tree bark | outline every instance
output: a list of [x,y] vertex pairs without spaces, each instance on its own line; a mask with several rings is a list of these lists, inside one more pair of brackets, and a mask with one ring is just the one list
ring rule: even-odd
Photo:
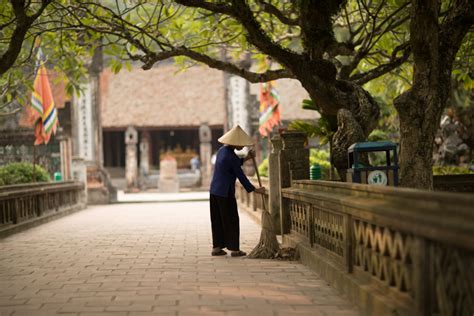
[[394,104],[400,116],[400,186],[423,189],[433,189],[432,161],[434,140],[441,116],[447,102],[451,88],[451,75],[454,59],[464,37],[473,23],[474,17],[474,6],[470,0],[455,0],[444,22],[440,26],[438,22],[439,12],[439,4],[437,0],[412,0],[412,13],[410,27],[410,40],[413,53],[414,63],[413,83],[412,88],[395,99]]
[[[399,155],[400,177],[400,185],[406,187],[433,190],[433,177],[432,172],[434,139],[443,109],[441,102],[437,100],[435,96],[436,92],[431,90],[424,90],[414,89],[409,92],[397,98],[395,103],[400,115],[400,151]],[[422,110],[426,108],[435,108],[438,110],[432,110],[432,115],[426,115]]]
[[26,3],[25,0],[10,0],[11,4],[13,8],[15,16],[15,27],[9,41],[7,49],[0,57],[0,76],[4,74],[13,66],[19,55],[28,30],[30,29],[34,21],[42,14],[45,9],[51,2],[51,0],[42,0],[41,6],[36,13],[30,16],[27,15],[27,10],[31,2]]

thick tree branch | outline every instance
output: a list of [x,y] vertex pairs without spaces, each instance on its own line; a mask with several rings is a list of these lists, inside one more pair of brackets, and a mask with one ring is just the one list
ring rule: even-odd
[[138,59],[145,63],[142,68],[146,70],[151,68],[156,62],[173,57],[181,56],[185,56],[199,62],[203,63],[212,68],[216,69],[240,76],[253,83],[261,82],[265,82],[282,78],[294,78],[293,74],[288,69],[270,70],[264,73],[256,73],[246,70],[228,62],[224,62],[210,57],[204,54],[193,51],[183,46],[175,48],[173,50],[134,57],[134,59]]
[[205,9],[215,13],[219,13],[228,15],[240,22],[247,32],[249,42],[259,49],[262,52],[273,57],[277,61],[281,64],[287,66],[287,67],[295,62],[295,58],[298,58],[299,56],[283,48],[276,43],[272,41],[270,37],[265,34],[260,25],[255,19],[251,10],[244,0],[233,0],[232,5],[224,4],[215,4],[200,0],[176,0],[175,2],[187,7],[195,7]]
[[298,5],[300,12],[300,24],[304,49],[310,60],[315,60],[322,59],[324,54],[327,50],[335,41],[333,33],[333,17],[340,11],[340,7],[344,1],[340,0],[334,0],[330,1],[300,1]]
[[353,54],[354,52],[354,47],[353,45],[349,43],[333,42],[327,49],[329,56],[334,57],[339,55],[342,56],[348,56]]
[[[407,61],[411,53],[410,45],[406,43],[395,48],[393,52],[389,62],[385,64],[380,65],[366,72],[356,74],[350,77],[349,80],[354,82],[360,85],[362,85],[391,71],[397,68]],[[403,49],[403,54],[397,58],[397,53]]]
[[26,13],[27,6],[24,0],[10,0],[16,19],[16,25],[9,42],[8,47],[4,54],[1,55],[0,60],[0,75],[2,75],[12,67],[19,55],[26,35],[28,31],[36,19],[42,14],[46,7],[50,4],[52,0],[42,0],[41,6],[35,14],[28,16]]
[[455,0],[453,6],[453,7],[448,14],[447,18],[441,26],[440,39],[440,50],[442,53],[442,59],[440,63],[447,63],[452,64],[465,36],[474,24],[474,5],[473,1],[465,0]]
[[184,6],[189,7],[201,8],[215,13],[219,13],[233,16],[235,13],[231,5],[220,3],[211,3],[206,1],[200,0],[175,0],[175,2]]
[[298,24],[298,19],[293,19],[288,17],[281,11],[278,8],[271,4],[262,0],[257,1],[262,7],[263,11],[273,15],[278,18],[278,20],[284,24],[293,26],[297,26]]
[[245,1],[237,0],[233,0],[233,5],[237,13],[234,17],[244,26],[248,33],[248,40],[260,50],[264,53],[271,56],[281,64],[287,67],[290,67],[296,63],[301,59],[300,56],[285,49],[272,41],[270,37],[265,34],[260,25],[255,19],[251,10]]

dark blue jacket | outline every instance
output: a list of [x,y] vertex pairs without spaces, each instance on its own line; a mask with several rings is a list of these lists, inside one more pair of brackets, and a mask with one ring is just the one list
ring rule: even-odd
[[235,196],[235,182],[237,178],[247,191],[247,192],[251,192],[255,190],[255,188],[250,182],[243,172],[241,167],[244,160],[236,155],[233,148],[226,146],[222,146],[218,151],[216,157],[215,167],[210,189],[210,194],[222,197]]

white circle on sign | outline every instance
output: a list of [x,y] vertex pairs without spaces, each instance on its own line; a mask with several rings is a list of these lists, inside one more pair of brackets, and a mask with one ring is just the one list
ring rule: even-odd
[[368,184],[381,185],[387,185],[388,181],[387,177],[384,171],[376,170],[371,172],[368,175]]

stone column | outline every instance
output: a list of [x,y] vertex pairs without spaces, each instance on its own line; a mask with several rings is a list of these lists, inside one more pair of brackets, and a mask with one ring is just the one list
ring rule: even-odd
[[72,179],[76,181],[83,182],[85,187],[84,191],[80,194],[80,199],[83,204],[87,204],[88,199],[87,192],[88,194],[87,187],[87,168],[84,159],[80,157],[74,156],[76,157],[72,157],[71,166]]
[[147,185],[147,180],[149,173],[149,161],[150,153],[149,136],[149,132],[147,131],[143,131],[141,135],[139,147],[140,152],[139,173],[139,183],[140,189],[146,189]]
[[212,149],[211,140],[211,130],[208,125],[205,123],[200,126],[199,130],[200,146],[201,173],[201,183],[202,187],[208,188],[210,186],[211,178],[212,167],[211,162]]
[[274,221],[274,225],[277,234],[281,234],[280,219],[281,197],[281,190],[279,157],[282,147],[282,141],[280,135],[275,135],[271,140],[272,147],[272,151],[269,155],[269,209],[271,214]]
[[125,172],[126,180],[127,190],[132,190],[137,189],[138,176],[137,155],[137,149],[138,135],[137,130],[133,127],[129,126],[125,133],[126,155],[126,168]]
[[56,138],[59,142],[60,150],[60,171],[62,176],[62,180],[65,181],[70,180],[70,177],[71,159],[69,147],[70,143],[69,139],[62,128],[58,128],[58,132]]
[[[304,146],[307,137],[304,132],[296,131],[284,131],[281,135],[283,146],[279,158],[281,188],[286,188],[291,186],[291,180],[304,179],[309,179],[309,149]],[[285,234],[290,232],[290,217],[288,205],[282,201],[281,206],[281,233]]]
[[72,162],[71,147],[71,139],[68,137],[66,137],[60,141],[61,161],[61,171],[63,180],[66,181],[71,180],[71,166]]

